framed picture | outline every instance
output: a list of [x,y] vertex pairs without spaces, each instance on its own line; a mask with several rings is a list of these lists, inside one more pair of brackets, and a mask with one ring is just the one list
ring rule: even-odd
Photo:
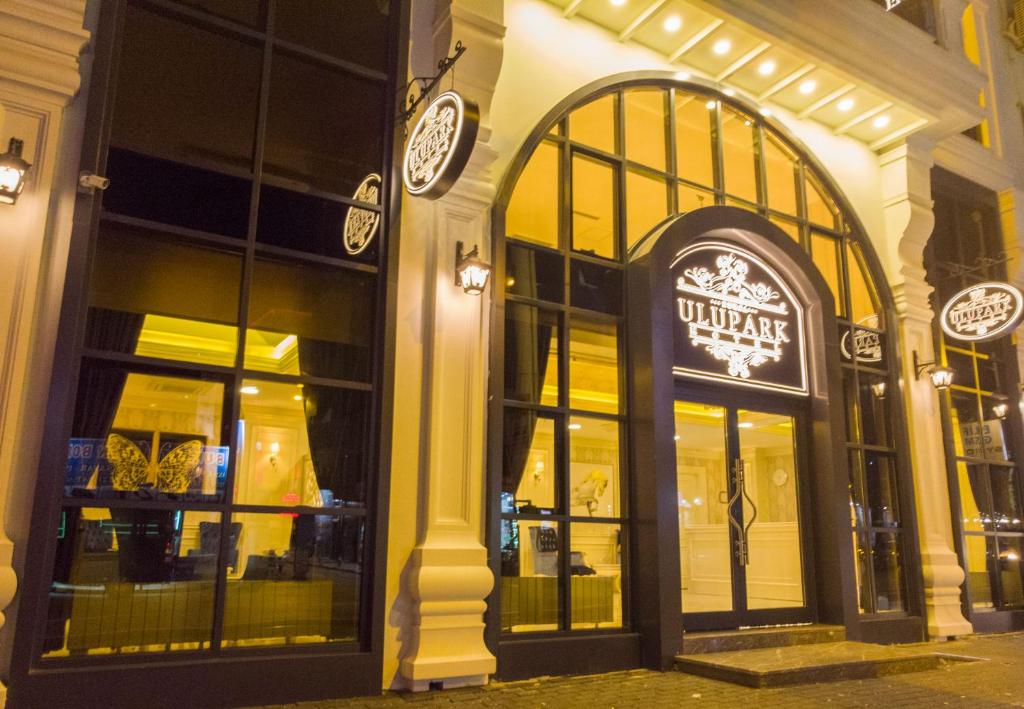
[[572,462],[570,468],[570,514],[575,516],[612,517],[618,516],[618,501],[614,465],[582,462]]

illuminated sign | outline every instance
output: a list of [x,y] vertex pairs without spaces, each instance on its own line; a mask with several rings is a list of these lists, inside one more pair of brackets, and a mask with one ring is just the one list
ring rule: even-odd
[[1024,297],[1018,289],[1011,285],[999,282],[987,282],[966,288],[950,298],[941,311],[940,322],[943,331],[954,339],[979,342],[993,340],[1012,331],[1019,324],[1024,313]]
[[[351,255],[357,255],[363,252],[372,242],[379,227],[381,216],[380,212],[350,205],[345,219],[343,234],[343,244],[346,252]],[[366,203],[380,205],[381,179],[380,175],[370,174],[359,185],[352,199]]]
[[681,251],[671,266],[675,292],[675,314],[681,326],[674,329],[674,374],[749,387],[803,394],[808,392],[805,357],[803,310],[792,291],[776,272],[755,255],[735,246],[719,242],[700,242]]
[[874,331],[878,328],[878,318],[875,314],[859,321],[851,332],[846,325],[842,326],[842,334],[840,340],[840,351],[844,361],[851,361],[855,358],[860,362],[866,364],[875,364],[880,362],[884,359],[883,338],[882,333]]
[[886,11],[891,11],[897,7],[901,4],[903,0],[885,0],[885,5]]
[[408,141],[403,162],[403,181],[408,192],[413,195],[435,199],[446,193],[458,178],[468,161],[474,145],[479,125],[479,111],[476,105],[463,99],[456,91],[449,91],[439,95],[427,108],[410,135]]

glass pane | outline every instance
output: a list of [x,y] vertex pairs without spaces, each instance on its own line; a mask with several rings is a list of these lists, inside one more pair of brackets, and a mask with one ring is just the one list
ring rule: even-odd
[[580,261],[573,259],[570,264],[571,306],[617,315],[622,313],[622,295],[623,270]]
[[370,413],[369,393],[310,384],[302,385],[252,380],[243,381],[240,420],[239,464],[235,480],[235,502],[241,504],[317,507],[362,506],[366,499],[365,473]]
[[262,26],[263,0],[174,0],[181,4],[199,9],[222,18],[231,20],[254,27]]
[[509,238],[527,240],[554,248],[559,246],[558,202],[559,196],[559,147],[551,142],[542,142],[530,158],[516,184],[506,215],[506,233]]
[[678,200],[678,213],[683,214],[698,209],[715,205],[715,198],[713,192],[702,190],[680,183],[677,188]]
[[232,516],[233,527],[237,529],[239,538],[233,553],[233,566],[229,568],[224,608],[223,647],[242,647],[350,641],[357,639],[366,529],[365,517],[285,513],[237,513]]
[[734,199],[726,197],[724,205],[738,208],[755,213],[758,213],[758,206],[752,203]]
[[896,534],[882,533],[872,535],[872,553],[875,596],[875,611],[880,612],[905,610],[905,590],[902,571],[902,556],[900,548],[901,535]]
[[980,351],[983,347],[987,346],[991,347],[991,343],[978,343],[977,348],[979,351],[979,355],[976,359],[978,370],[978,388],[987,392],[1000,392],[998,370],[996,362],[992,357],[985,357]]
[[828,285],[835,299],[835,311],[837,316],[843,316],[845,309],[844,298],[841,285],[841,259],[839,251],[839,240],[835,238],[812,231],[812,258],[816,266]]
[[615,170],[610,164],[577,155],[573,157],[572,194],[572,248],[577,251],[607,258],[614,258],[618,256],[615,202]]
[[96,247],[89,296],[90,307],[86,328],[86,347],[127,354],[232,367],[237,347],[237,321],[242,259],[236,255],[163,241],[145,232],[132,232],[107,225],[102,228]]
[[985,472],[985,466],[965,463],[961,461],[956,462],[963,530],[967,532],[975,531],[980,533],[991,527],[989,515],[991,504],[989,489],[984,478]]
[[[842,369],[844,406],[846,425],[846,440],[853,442],[860,442],[861,430],[858,407],[858,396],[855,370],[845,367]],[[841,326],[841,330],[848,329],[848,326]]]
[[977,388],[977,382],[974,370],[974,359],[969,352],[962,352],[952,348],[947,345],[944,349],[946,359],[948,366],[955,370],[954,384],[959,387],[972,388]]
[[868,543],[868,534],[853,532],[855,559],[855,572],[857,583],[858,599],[860,612],[865,613],[875,612],[872,606],[871,579],[871,574],[868,567],[870,555]]
[[[344,238],[346,219],[350,209],[359,209],[340,202],[273,186],[264,185],[261,189],[256,240],[263,244],[331,257],[347,259],[353,258],[346,249]],[[376,229],[370,232],[365,248],[359,254],[360,260],[375,262],[382,237],[379,221]],[[358,210],[371,218],[379,220],[379,213],[368,210]]]
[[588,629],[622,627],[622,531],[620,525],[583,523],[573,522],[570,526],[570,549],[571,589],[570,598],[573,629]]
[[276,186],[292,188],[300,192],[313,189],[351,197],[365,177],[372,173],[381,174],[385,93],[382,84],[293,58],[281,52],[274,52],[272,64],[264,157],[264,174],[270,176]]
[[627,248],[631,248],[657,224],[668,216],[668,193],[664,180],[652,178],[633,170],[628,170],[626,178],[627,238]]
[[744,500],[744,523],[752,521],[749,533],[749,562],[746,568],[747,607],[751,609],[797,607],[804,605],[803,581],[798,510],[797,476],[793,417],[761,412],[739,410],[737,414],[740,454],[744,464],[746,493],[753,501]]
[[869,523],[866,514],[866,506],[863,498],[864,492],[862,483],[864,471],[863,460],[863,453],[856,449],[848,449],[850,483],[849,481],[849,493],[851,508],[851,528],[858,529],[867,527]]
[[597,99],[573,111],[568,117],[569,136],[571,140],[611,153],[615,153],[615,116],[617,104],[617,95],[611,94],[601,98]]
[[536,513],[542,510],[556,510],[558,506],[559,474],[560,465],[557,453],[559,447],[556,443],[555,421],[551,418],[541,416],[531,411],[511,408],[505,410],[503,435],[502,512]]
[[999,549],[998,569],[1001,588],[1002,607],[1019,607],[1024,605],[1024,588],[1022,588],[1022,570],[1021,557],[1024,552],[1024,546],[1020,537],[998,537]]
[[500,593],[501,601],[501,629],[506,632],[524,632],[559,629],[562,618],[562,587],[560,583],[561,545],[560,533],[564,528],[554,522],[522,520],[502,520],[502,572]]
[[564,259],[562,255],[514,245],[510,243],[506,248],[506,288],[508,293],[531,298],[561,303],[564,296]]
[[552,406],[558,406],[559,380],[559,331],[557,314],[530,306],[509,302],[506,306],[505,335],[505,397],[509,399]]
[[215,582],[221,526],[219,513],[127,508],[65,508],[61,512],[53,577],[43,640],[44,657],[194,650],[209,648],[213,622]]
[[370,377],[374,336],[374,322],[376,298],[375,279],[372,275],[334,267],[256,259],[250,295],[245,351],[245,365],[248,369],[328,378],[367,381]]
[[769,208],[793,216],[797,216],[797,193],[796,164],[793,155],[779,142],[766,132],[764,144],[765,166]]
[[847,272],[850,294],[851,318],[858,324],[870,324],[864,321],[874,319],[876,323],[880,310],[880,305],[877,295],[867,271],[866,265],[860,251],[860,247],[847,241]]
[[[261,47],[203,30],[133,7],[128,7],[117,75],[118,87],[111,137],[113,145],[186,163],[214,162],[251,170],[262,61]],[[166,183],[160,192],[172,194],[178,190],[173,183]]]
[[772,223],[786,233],[794,242],[799,243],[800,241],[800,229],[799,225],[793,222],[770,215],[769,219]]
[[728,107],[722,106],[722,134],[723,168],[725,179],[725,189],[727,193],[753,203],[758,201],[755,143],[756,143],[756,128],[751,118]]
[[984,420],[982,427],[984,457],[990,460],[1006,461],[1011,459],[1009,443],[1011,436],[1006,420],[997,415],[996,404],[1001,403],[1010,406],[1007,402],[986,396],[981,396],[981,403]]
[[979,421],[977,398],[975,394],[951,390],[950,395],[951,405],[950,409],[956,455],[977,458],[984,458],[986,438],[985,426]]
[[732,586],[732,548],[730,536],[728,501],[730,494],[726,430],[726,410],[720,407],[677,401],[675,405],[675,423],[678,508],[680,537],[681,599],[683,612],[729,611],[733,609]]
[[[714,185],[713,154],[713,145],[711,135],[711,125],[715,115],[714,110],[716,103],[695,95],[677,92],[675,103],[675,116],[677,173],[679,177],[710,188]],[[681,199],[680,210],[684,210]],[[703,206],[711,206],[710,201]]]
[[806,215],[809,221],[826,227],[833,230],[836,226],[838,210],[833,201],[825,192],[823,187],[813,178],[808,177],[805,181],[806,209]]
[[996,564],[995,538],[991,537],[969,534],[964,537],[967,580],[973,608],[981,609],[994,607],[994,599],[991,582],[992,567]]
[[625,95],[626,127],[626,155],[627,159],[662,171],[666,170],[666,117],[665,112],[666,94],[662,89],[628,90]]
[[568,424],[570,447],[570,514],[574,516],[607,517],[621,517],[620,508],[619,443],[620,429],[618,421],[573,416]]
[[869,524],[873,527],[900,527],[900,516],[898,496],[898,481],[895,463],[892,456],[865,450],[865,486],[867,494],[870,517]]
[[124,367],[88,361],[82,365],[65,475],[65,495],[75,497],[194,500],[207,501],[222,496],[230,457],[224,415],[225,385],[208,379],[158,376],[130,371]]
[[380,71],[387,71],[388,31],[389,27],[388,2],[351,2],[339,3],[334,0],[289,0],[275,4],[274,30],[277,37],[318,51]]
[[[860,410],[860,419],[862,431],[861,441],[871,445],[888,446],[892,445],[892,441],[887,392],[887,383],[885,379],[862,372],[859,378]],[[886,387],[880,390],[879,386]]]
[[1021,519],[1021,506],[1017,480],[1017,471],[1014,467],[993,465],[989,467],[992,496],[992,503],[993,523],[996,530],[1003,532],[1009,531],[1018,532],[1024,531]]
[[570,322],[569,363],[569,404],[571,408],[619,414],[619,384],[618,327],[614,324],[575,318]]
[[227,175],[222,173],[112,147],[108,152],[106,176],[112,181],[103,196],[103,208],[111,213],[244,239],[248,232],[251,191],[251,179]]

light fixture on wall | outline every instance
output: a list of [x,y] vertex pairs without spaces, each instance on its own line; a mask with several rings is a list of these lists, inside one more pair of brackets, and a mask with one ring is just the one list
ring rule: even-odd
[[1009,411],[1009,400],[1007,396],[1000,394],[995,394],[992,398],[995,402],[992,407],[992,413],[999,419],[1005,419]]
[[927,371],[933,385],[936,389],[941,391],[947,389],[952,385],[955,373],[953,369],[948,367],[936,366],[936,361],[922,362],[919,361],[918,353],[914,350],[913,355],[913,360],[915,375],[915,379],[919,379],[922,372]]
[[884,379],[879,378],[870,383],[870,389],[875,398],[879,399],[883,399],[885,398],[887,383]]
[[480,295],[485,290],[491,271],[491,265],[479,258],[477,245],[473,247],[467,254],[463,254],[463,244],[460,240],[456,246],[456,285],[462,287],[467,294]]
[[25,186],[25,176],[31,165],[22,158],[23,140],[11,137],[7,153],[0,155],[0,203],[14,205]]

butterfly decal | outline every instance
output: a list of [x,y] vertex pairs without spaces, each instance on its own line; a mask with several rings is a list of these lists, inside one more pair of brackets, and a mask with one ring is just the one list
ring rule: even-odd
[[[134,442],[117,433],[111,433],[107,440],[107,458],[112,465],[112,484],[114,489],[120,491],[136,491],[146,482],[150,462]],[[202,441],[194,439],[179,445],[166,454],[159,462],[157,468],[157,488],[164,493],[183,493],[188,489],[197,474],[203,451]]]

